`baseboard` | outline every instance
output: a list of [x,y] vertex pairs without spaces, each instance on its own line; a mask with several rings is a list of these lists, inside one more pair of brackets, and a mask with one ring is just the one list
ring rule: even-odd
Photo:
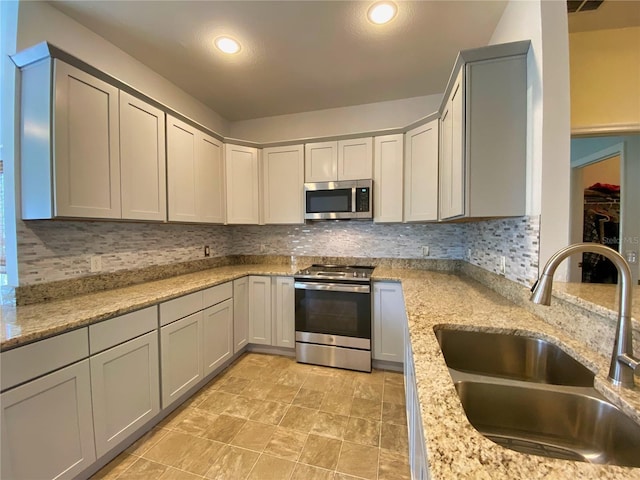
[[399,372],[404,372],[404,366],[402,362],[395,362],[380,360],[372,359],[372,368],[379,370],[385,370]]

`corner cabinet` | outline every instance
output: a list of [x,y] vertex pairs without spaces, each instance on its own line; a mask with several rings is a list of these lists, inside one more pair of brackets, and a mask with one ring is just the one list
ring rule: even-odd
[[263,164],[264,224],[304,224],[303,186],[304,182],[304,148],[302,144],[293,146],[264,148],[262,152]]
[[402,222],[403,218],[403,170],[404,138],[402,134],[374,137],[374,165],[373,186],[374,216],[373,221],[377,223]]
[[520,216],[526,213],[527,86],[527,53],[530,42],[517,42],[512,44],[491,46],[479,49],[460,52],[459,69],[452,84],[447,89],[448,94],[442,108],[441,125],[440,191],[439,219],[443,220],[464,217],[497,217]]
[[260,153],[257,148],[225,144],[225,158],[227,209],[227,224],[260,224],[261,219],[260,210],[261,189],[260,174]]
[[218,140],[171,116],[167,116],[167,151],[168,217],[169,221],[208,223],[224,223],[225,212],[223,144]]
[[429,221],[436,221],[438,217],[438,160],[439,156],[438,143],[438,128],[439,122],[437,118],[421,126],[407,132],[405,136],[404,193],[404,222]]

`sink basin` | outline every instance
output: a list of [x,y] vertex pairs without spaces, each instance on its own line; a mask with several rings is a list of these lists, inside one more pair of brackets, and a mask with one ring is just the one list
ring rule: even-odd
[[515,335],[447,329],[437,329],[435,333],[448,367],[460,371],[496,377],[548,384],[593,387],[594,374],[557,346],[541,339]]
[[566,392],[544,387],[535,388],[467,381],[461,381],[455,385],[466,414],[470,422],[478,431],[491,440],[505,447],[524,453],[556,458],[602,464],[613,464],[623,466],[640,467],[640,427],[627,417],[616,407],[604,399],[592,388],[579,389],[585,393]]

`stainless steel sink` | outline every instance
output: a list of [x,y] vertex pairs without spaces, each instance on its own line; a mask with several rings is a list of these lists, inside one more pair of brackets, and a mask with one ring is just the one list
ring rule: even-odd
[[483,332],[465,331],[445,328],[434,330],[448,367],[456,370],[497,377],[549,384],[593,387],[594,374],[557,346],[544,340],[523,336]]
[[577,461],[635,467],[640,467],[640,427],[591,388],[586,388],[580,393],[548,389],[543,386],[536,388],[468,381],[458,381],[455,386],[469,421],[478,431],[491,440],[505,447],[524,453]]

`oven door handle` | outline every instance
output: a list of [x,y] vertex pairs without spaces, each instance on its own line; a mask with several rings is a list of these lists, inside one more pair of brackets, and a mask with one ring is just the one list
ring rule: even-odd
[[296,282],[295,281],[294,286],[295,289],[308,290],[329,291],[333,291],[353,293],[359,293],[370,294],[370,285],[353,285],[349,284],[327,283]]

